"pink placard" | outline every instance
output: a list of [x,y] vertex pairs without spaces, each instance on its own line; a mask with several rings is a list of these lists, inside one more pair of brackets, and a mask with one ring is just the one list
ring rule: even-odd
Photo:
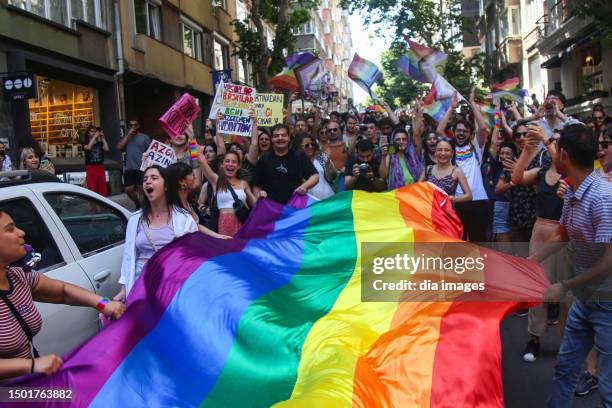
[[200,111],[200,109],[194,98],[187,93],[186,93],[181,96],[159,120],[161,126],[164,130],[171,138],[175,138],[179,135],[183,134],[188,125],[196,119]]

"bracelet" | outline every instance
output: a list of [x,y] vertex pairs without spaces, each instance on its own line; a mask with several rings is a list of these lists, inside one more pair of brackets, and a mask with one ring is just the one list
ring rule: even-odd
[[30,374],[34,373],[35,364],[35,360],[33,356],[31,358],[31,365]]
[[107,297],[102,297],[98,302],[96,306],[96,308],[99,312],[103,312],[103,309],[104,311],[106,305],[110,302],[110,299]]

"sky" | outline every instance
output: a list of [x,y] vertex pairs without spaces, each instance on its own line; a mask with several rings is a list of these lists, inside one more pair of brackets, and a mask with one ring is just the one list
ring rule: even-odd
[[[356,52],[362,57],[374,63],[380,68],[381,54],[386,48],[384,45],[385,43],[379,39],[374,38],[374,28],[370,27],[366,28],[362,18],[357,14],[352,14],[349,18],[352,40],[353,49],[350,57],[352,61],[352,55]],[[357,104],[362,103],[369,95],[353,82],[354,103]],[[372,39],[369,38],[371,33]]]

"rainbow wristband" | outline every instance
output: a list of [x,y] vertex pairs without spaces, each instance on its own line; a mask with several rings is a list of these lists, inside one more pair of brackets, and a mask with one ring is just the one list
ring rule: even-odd
[[98,302],[96,306],[96,308],[99,312],[103,312],[105,308],[105,307],[110,301],[111,300],[107,297],[102,297]]
[[190,155],[191,159],[194,160],[194,161],[198,159],[198,146],[197,142],[193,139],[190,139],[189,143],[189,147]]

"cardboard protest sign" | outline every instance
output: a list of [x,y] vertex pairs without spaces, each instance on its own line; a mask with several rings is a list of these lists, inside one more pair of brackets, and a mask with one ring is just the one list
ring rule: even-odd
[[266,93],[267,94],[259,93],[255,97],[254,107],[255,107],[257,115],[258,126],[272,126],[283,122],[283,108],[284,94]]
[[211,110],[209,117],[216,118],[217,111],[224,115],[224,119],[217,124],[217,132],[246,136],[251,136],[252,124],[249,115],[250,110],[254,108],[254,99],[256,95],[255,89],[247,86],[224,83],[220,83]]
[[143,160],[140,169],[142,171],[154,164],[160,165],[162,167],[167,167],[177,161],[176,155],[172,147],[156,140],[153,140],[147,150],[145,151]]
[[184,133],[185,129],[196,119],[200,111],[200,109],[194,98],[187,93],[184,93],[159,120],[161,126],[172,139]]

